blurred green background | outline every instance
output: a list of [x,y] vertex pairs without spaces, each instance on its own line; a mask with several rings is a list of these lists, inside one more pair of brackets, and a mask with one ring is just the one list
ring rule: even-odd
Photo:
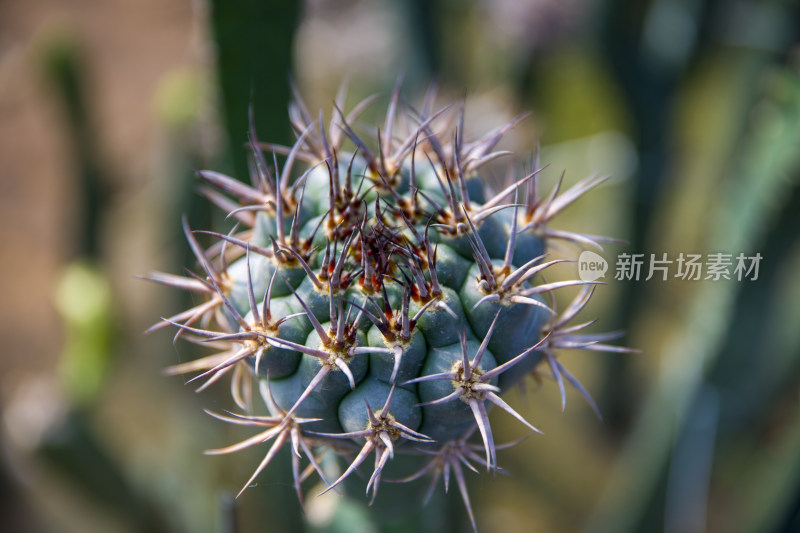
[[[561,359],[595,396],[606,419],[601,423],[576,393],[562,414],[557,387],[546,375],[510,401],[545,433],[499,455],[510,476],[469,476],[480,531],[605,532],[800,532],[800,69],[800,8],[796,2],[758,0],[444,0],[379,1],[136,0],[5,0],[0,3],[0,235],[2,246],[0,401],[0,530],[7,532],[184,532],[379,531],[383,528],[359,503],[335,498],[310,499],[303,515],[289,485],[288,460],[274,466],[236,502],[231,499],[258,461],[260,449],[221,458],[201,454],[246,435],[202,414],[232,407],[225,385],[198,395],[179,378],[162,376],[162,368],[192,355],[189,345],[172,345],[170,333],[141,334],[152,322],[186,304],[177,293],[133,278],[153,270],[176,272],[191,260],[178,221],[185,212],[193,227],[225,226],[198,192],[192,169],[210,167],[243,176],[247,107],[252,102],[261,138],[289,143],[286,109],[293,77],[312,110],[324,108],[327,116],[343,78],[349,82],[348,106],[377,91],[385,100],[400,74],[408,101],[418,101],[434,80],[445,103],[467,95],[467,127],[474,136],[528,110],[533,112],[504,143],[524,155],[541,140],[547,186],[565,169],[567,185],[596,172],[614,177],[557,218],[555,227],[615,236],[627,242],[604,250],[613,270],[617,253],[761,253],[758,281],[613,281],[598,290],[585,316],[598,318],[597,331],[627,329],[624,344],[641,350],[640,355],[565,353]],[[500,440],[519,438],[519,428],[502,416],[496,418]],[[458,531],[463,521],[421,523],[419,530]],[[409,487],[396,504],[416,508],[421,486]]]

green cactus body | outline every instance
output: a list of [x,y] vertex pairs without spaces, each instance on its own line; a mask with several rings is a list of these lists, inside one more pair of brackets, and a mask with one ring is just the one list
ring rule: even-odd
[[[395,90],[379,140],[362,140],[339,111],[331,120],[329,131],[311,119],[300,101],[289,110],[299,137],[295,146],[275,150],[286,157],[283,170],[267,164],[254,130],[250,131],[253,185],[216,173],[202,170],[200,177],[236,199],[241,207],[231,212],[246,229],[227,235],[210,233],[226,245],[204,250],[186,226],[187,237],[204,271],[193,279],[154,273],[153,280],[208,295],[205,303],[169,319],[185,336],[211,340],[227,349],[173,370],[202,372],[195,378],[215,381],[233,368],[234,388],[255,382],[269,411],[219,419],[265,428],[262,439],[250,439],[219,453],[252,445],[279,446],[290,440],[319,471],[316,459],[319,448],[350,449],[357,456],[333,488],[375,453],[376,461],[366,489],[375,495],[384,468],[395,452],[419,455],[423,470],[436,460],[460,469],[461,460],[480,461],[489,470],[497,468],[496,451],[487,412],[493,405],[519,419],[530,430],[536,430],[503,400],[500,395],[543,364],[553,374],[563,394],[564,382],[581,387],[554,356],[558,347],[598,344],[591,336],[576,336],[564,326],[590,298],[593,284],[575,280],[543,284],[537,274],[559,260],[542,259],[548,238],[567,238],[579,243],[596,242],[589,236],[549,232],[547,224],[554,215],[600,181],[587,179],[562,195],[537,196],[538,169],[492,195],[481,183],[483,165],[500,153],[492,150],[510,125],[473,142],[464,142],[460,124],[449,130],[446,115],[402,110]],[[577,299],[559,318],[547,303],[549,292],[571,285],[582,286]],[[240,390],[233,392],[242,409],[251,409]]]

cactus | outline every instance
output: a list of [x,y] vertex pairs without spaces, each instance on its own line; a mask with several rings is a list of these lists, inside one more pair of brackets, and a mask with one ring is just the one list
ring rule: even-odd
[[[509,154],[495,148],[517,119],[469,143],[464,137],[463,104],[457,114],[446,108],[434,112],[429,98],[419,110],[400,104],[399,85],[393,91],[384,122],[372,139],[357,134],[353,126],[369,100],[345,114],[340,97],[326,129],[322,113],[314,121],[297,93],[289,113],[297,141],[289,147],[260,142],[251,117],[249,133],[250,183],[211,171],[198,171],[206,196],[238,223],[228,234],[191,230],[184,219],[183,228],[201,270],[184,276],[153,272],[150,280],[204,295],[202,303],[156,324],[151,330],[174,324],[177,337],[215,349],[213,354],[169,368],[173,374],[192,373],[201,390],[229,374],[233,399],[245,414],[210,414],[221,421],[257,428],[259,432],[244,441],[209,453],[227,453],[253,446],[266,447],[266,455],[242,490],[251,484],[284,445],[291,444],[296,493],[302,502],[302,482],[315,471],[332,490],[374,454],[374,466],[365,487],[374,501],[386,466],[396,453],[418,456],[420,470],[405,481],[431,474],[433,488],[442,474],[454,473],[473,528],[475,523],[462,468],[476,464],[492,471],[499,467],[488,412],[494,406],[517,419],[530,433],[539,431],[504,400],[503,395],[542,365],[554,376],[564,403],[566,382],[576,387],[597,410],[588,393],[556,358],[559,348],[617,351],[625,349],[603,344],[614,336],[581,334],[587,324],[567,325],[591,298],[595,283],[576,280],[545,282],[542,274],[562,259],[544,258],[550,242],[557,239],[599,247],[604,238],[551,229],[552,218],[603,179],[586,179],[560,195],[558,184],[548,196],[538,194],[539,158],[528,173],[491,195],[483,181],[486,163]],[[319,461],[324,449],[354,458],[338,479],[327,480]],[[560,314],[556,312],[552,291],[580,285],[578,297]],[[270,413],[257,415],[252,398],[257,391]],[[198,242],[198,232],[215,241],[207,250]]]

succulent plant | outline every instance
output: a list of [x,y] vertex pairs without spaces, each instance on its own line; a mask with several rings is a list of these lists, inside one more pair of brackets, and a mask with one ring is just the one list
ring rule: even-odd
[[[578,388],[596,410],[590,396],[557,358],[558,349],[625,350],[604,343],[614,335],[581,334],[587,323],[569,324],[591,297],[595,283],[578,280],[547,282],[543,276],[552,265],[566,260],[545,256],[553,239],[598,246],[605,238],[551,229],[550,220],[584,193],[603,182],[602,178],[585,179],[560,195],[559,184],[547,196],[540,196],[538,157],[525,175],[510,180],[505,188],[491,194],[485,182],[486,163],[512,154],[495,148],[517,119],[471,142],[464,137],[463,106],[454,111],[448,107],[434,111],[431,97],[418,109],[400,103],[399,83],[391,96],[384,124],[371,136],[356,134],[357,121],[371,99],[345,114],[340,96],[326,129],[322,111],[315,121],[297,94],[288,114],[297,139],[291,147],[261,143],[251,120],[249,136],[250,172],[249,183],[212,171],[198,171],[207,197],[238,223],[227,234],[191,230],[184,219],[183,228],[201,270],[181,276],[154,272],[150,280],[204,295],[202,303],[156,324],[151,330],[174,324],[178,336],[214,349],[213,354],[169,368],[171,373],[192,373],[201,390],[229,374],[232,395],[243,414],[211,414],[220,420],[259,429],[251,438],[211,453],[228,453],[254,446],[266,448],[266,455],[244,487],[248,487],[284,445],[291,445],[296,492],[302,502],[302,482],[315,471],[332,490],[374,454],[366,489],[375,499],[385,467],[396,454],[417,455],[420,470],[405,481],[431,474],[431,491],[440,477],[454,474],[473,527],[475,523],[464,480],[463,467],[499,468],[488,411],[494,406],[520,421],[528,433],[539,431],[503,399],[504,394],[542,366],[555,378],[564,403],[566,382]],[[338,479],[327,479],[318,459],[324,449],[352,459]],[[575,300],[559,314],[551,292],[567,286],[582,286]],[[199,244],[198,232],[215,243],[207,249]]]

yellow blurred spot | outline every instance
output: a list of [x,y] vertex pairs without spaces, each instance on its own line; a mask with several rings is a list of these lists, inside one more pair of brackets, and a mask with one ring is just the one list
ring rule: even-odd
[[62,273],[55,292],[55,306],[60,315],[68,321],[80,325],[89,325],[109,309],[111,302],[111,291],[107,279],[95,268],[85,263],[77,262],[67,266]]
[[185,128],[197,120],[201,113],[204,100],[204,81],[198,73],[189,69],[174,71],[166,75],[160,82],[154,98],[154,103],[157,116],[169,127],[177,129]]

